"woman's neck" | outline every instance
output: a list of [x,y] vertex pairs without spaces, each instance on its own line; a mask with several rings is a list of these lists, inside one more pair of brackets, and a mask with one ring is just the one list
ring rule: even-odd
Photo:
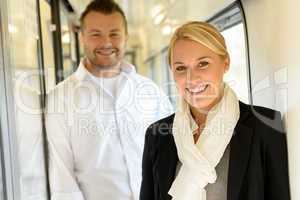
[[192,107],[190,108],[191,114],[194,120],[199,128],[199,132],[201,132],[201,130],[205,127],[206,117],[207,119],[207,115],[206,111],[204,114],[204,112],[200,112],[195,108]]

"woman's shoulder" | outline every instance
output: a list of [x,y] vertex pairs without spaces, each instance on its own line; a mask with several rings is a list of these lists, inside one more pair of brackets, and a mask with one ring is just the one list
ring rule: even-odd
[[172,129],[175,113],[172,114],[155,122],[148,127],[147,131],[147,135],[150,134],[155,136],[158,135],[158,136],[161,135],[171,134],[172,133]]
[[[149,126],[146,132],[145,141],[145,148],[149,151],[152,156],[157,154],[154,152],[160,152],[158,151],[168,147],[169,150],[172,146],[175,148],[175,144],[172,132],[173,123],[175,114],[166,117],[155,122]],[[176,152],[176,151],[177,150],[173,151]]]
[[240,123],[250,128],[254,133],[257,139],[264,143],[273,143],[274,145],[274,140],[285,140],[286,135],[284,130],[280,112],[273,109],[268,108],[260,106],[250,105],[240,102],[240,118],[241,122]]
[[241,120],[250,123],[252,127],[256,125],[256,126],[260,126],[261,128],[265,127],[266,128],[271,128],[280,131],[282,131],[282,123],[281,114],[279,111],[269,108],[261,106],[251,105],[240,102],[240,116]]

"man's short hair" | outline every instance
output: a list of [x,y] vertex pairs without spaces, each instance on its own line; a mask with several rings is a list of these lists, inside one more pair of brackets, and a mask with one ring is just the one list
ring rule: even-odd
[[126,34],[128,34],[128,26],[126,17],[123,11],[119,5],[113,0],[93,0],[86,8],[81,15],[80,20],[80,25],[82,30],[84,25],[84,20],[87,14],[91,12],[99,12],[104,14],[107,15],[114,14],[112,13],[116,12],[120,13],[123,19]]

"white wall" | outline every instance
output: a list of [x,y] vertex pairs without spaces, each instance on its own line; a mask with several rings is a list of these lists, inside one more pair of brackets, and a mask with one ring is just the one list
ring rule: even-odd
[[299,128],[300,116],[300,94],[299,90],[300,80],[300,62],[299,58],[300,46],[300,26],[298,22],[300,15],[298,11],[300,4],[299,0],[289,0],[285,1],[275,0],[243,0],[248,26],[251,66],[252,83],[254,90],[254,103],[256,104],[278,109],[284,112],[286,121],[289,153],[290,178],[292,199],[296,200],[300,199],[300,177],[298,171],[300,168],[300,146],[298,143],[300,140]]

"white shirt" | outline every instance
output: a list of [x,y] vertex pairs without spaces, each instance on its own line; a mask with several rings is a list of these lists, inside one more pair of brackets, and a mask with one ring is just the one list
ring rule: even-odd
[[142,158],[145,130],[151,123],[172,113],[172,108],[168,99],[162,92],[151,80],[141,76],[136,73],[133,66],[124,62],[121,65],[120,81],[117,85],[116,98],[112,97],[107,90],[96,82],[94,77],[86,70],[82,63],[76,72],[50,92],[48,96],[48,110],[46,122],[50,151],[50,181],[52,200],[138,200],[141,180]]
[[116,97],[117,88],[120,83],[122,77],[123,76],[119,74],[113,77],[105,78],[101,77],[101,78],[96,77],[92,77],[99,85],[101,87],[110,95],[114,98]]

